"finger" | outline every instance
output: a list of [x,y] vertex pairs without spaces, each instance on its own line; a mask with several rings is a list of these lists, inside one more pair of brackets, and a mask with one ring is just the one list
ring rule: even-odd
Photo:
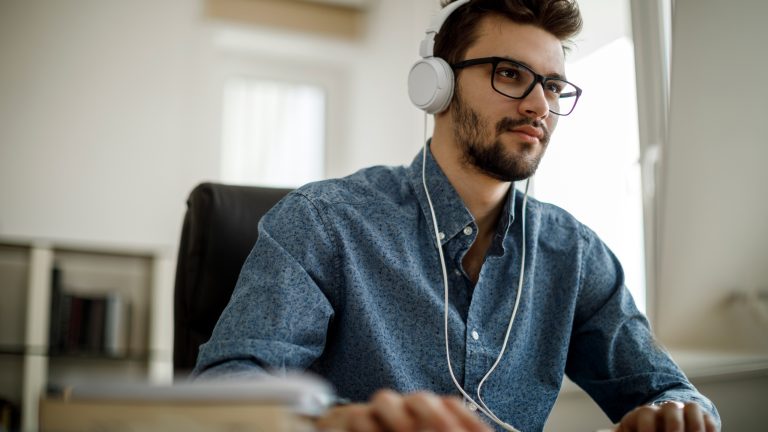
[[455,415],[458,421],[467,431],[476,432],[490,432],[491,428],[476,415],[467,409],[460,399],[453,397],[443,398],[443,403],[450,412]]
[[354,417],[368,415],[369,406],[362,404],[351,404],[353,405],[348,405],[331,408],[320,418],[316,421],[315,425],[316,429],[325,431],[338,430],[350,430],[350,419]]
[[659,423],[664,425],[664,430],[667,432],[684,432],[685,430],[684,416],[681,404],[678,404],[674,402],[668,402],[661,405],[657,415],[660,419]]
[[704,420],[706,428],[706,432],[717,432],[717,425],[715,421],[710,415],[705,413],[704,416]]
[[617,427],[616,426],[615,432],[633,432],[636,430],[637,414],[638,414],[636,409],[626,414],[621,420]]
[[[366,408],[361,404],[356,404],[354,405],[348,405],[341,407],[335,407],[330,409],[321,417],[315,422],[315,428],[322,430],[344,430],[349,428],[349,419]],[[353,412],[356,414],[349,414]]]
[[349,418],[348,429],[351,432],[383,432],[384,430],[375,419],[371,410],[370,409],[358,415]]
[[636,424],[634,429],[630,428],[631,431],[644,432],[655,432],[657,425],[657,412],[660,410],[656,407],[647,406],[643,406],[636,409],[637,413],[636,418]]
[[425,429],[437,432],[444,431],[463,431],[463,428],[454,415],[443,404],[440,398],[433,394],[425,392],[421,392],[408,395],[404,398],[406,409],[410,411],[414,416],[420,429]]
[[693,431],[697,432],[705,430],[704,418],[703,413],[697,403],[686,403],[683,409],[684,413],[685,423],[686,427],[685,431]]
[[390,390],[383,390],[375,393],[371,400],[371,407],[373,414],[386,429],[390,430],[407,432],[416,430],[416,422],[411,413],[405,408],[405,404],[401,395]]

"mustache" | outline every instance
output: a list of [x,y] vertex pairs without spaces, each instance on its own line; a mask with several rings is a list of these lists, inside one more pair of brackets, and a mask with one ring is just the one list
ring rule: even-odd
[[550,133],[546,125],[542,121],[524,117],[526,118],[515,119],[508,117],[504,117],[496,123],[496,132],[498,136],[503,133],[514,129],[521,126],[527,125],[541,129],[543,133],[542,141],[545,142],[549,141]]

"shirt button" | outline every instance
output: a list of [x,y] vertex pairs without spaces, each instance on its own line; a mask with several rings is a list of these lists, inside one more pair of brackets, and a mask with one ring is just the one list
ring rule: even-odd
[[461,276],[462,274],[461,270],[457,269],[454,269],[454,274],[457,276]]
[[439,239],[442,240],[446,237],[445,236],[444,232],[439,232],[438,235]]
[[471,337],[475,340],[477,341],[479,338],[479,333],[475,330],[474,329],[471,333]]
[[470,226],[468,226],[464,228],[463,233],[466,235],[471,235],[473,232],[473,228]]

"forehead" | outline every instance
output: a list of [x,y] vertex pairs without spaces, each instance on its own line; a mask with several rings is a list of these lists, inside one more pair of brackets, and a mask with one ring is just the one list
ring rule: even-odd
[[475,41],[468,49],[464,59],[488,57],[496,56],[514,59],[526,63],[539,73],[543,75],[559,74],[565,76],[564,65],[564,54],[561,41],[549,32],[533,25],[516,23],[500,15],[490,15],[483,18],[477,28],[477,36]]

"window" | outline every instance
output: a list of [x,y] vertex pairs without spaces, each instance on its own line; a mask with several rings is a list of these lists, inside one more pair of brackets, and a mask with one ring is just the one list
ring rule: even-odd
[[560,205],[595,231],[617,256],[623,267],[627,286],[641,311],[645,312],[646,296],[642,194],[633,45],[630,37],[621,37],[568,64],[567,69],[568,79],[583,88],[584,92],[574,112],[569,116],[561,119],[533,183],[535,195],[538,199]]
[[225,84],[223,110],[223,137],[221,167],[222,181],[229,183],[277,187],[294,187],[323,178],[324,170],[326,108],[326,95],[322,87],[316,85],[247,78],[232,78]]

